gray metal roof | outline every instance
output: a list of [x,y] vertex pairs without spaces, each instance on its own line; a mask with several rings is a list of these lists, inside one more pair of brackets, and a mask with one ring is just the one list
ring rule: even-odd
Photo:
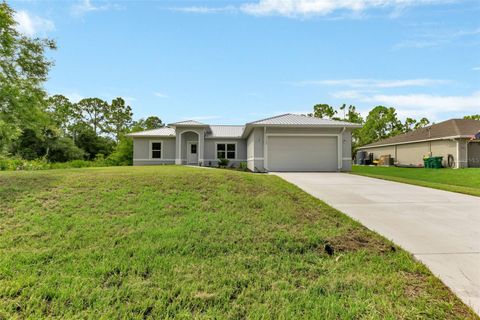
[[242,137],[243,132],[245,127],[241,125],[210,125],[210,129],[211,129],[210,133],[206,136],[207,138],[212,137],[238,138]]
[[335,120],[318,118],[314,117],[310,117],[305,115],[291,114],[283,114],[280,115],[264,119],[248,123],[247,122],[247,126],[252,125],[262,125],[295,126],[330,126],[353,127],[360,127],[361,125],[356,124],[348,122]]
[[187,120],[185,121],[176,122],[174,123],[168,125],[170,126],[207,126],[209,125],[193,120]]
[[176,133],[174,128],[167,127],[163,127],[161,128],[132,133],[128,134],[127,136],[136,137],[174,137]]

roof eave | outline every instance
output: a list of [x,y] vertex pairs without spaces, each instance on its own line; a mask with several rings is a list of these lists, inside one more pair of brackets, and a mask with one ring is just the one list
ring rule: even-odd
[[472,137],[468,135],[458,135],[456,136],[449,136],[441,137],[426,139],[415,140],[403,142],[385,143],[387,144],[372,145],[372,144],[359,147],[359,149],[372,148],[382,147],[398,145],[405,144],[410,144],[415,143],[433,141],[442,140],[463,139],[467,139]]

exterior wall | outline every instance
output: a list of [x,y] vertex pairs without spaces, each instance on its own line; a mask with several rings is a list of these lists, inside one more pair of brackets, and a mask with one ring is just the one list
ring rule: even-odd
[[247,162],[247,142],[245,139],[219,138],[209,138],[205,140],[205,149],[204,151],[205,157],[203,165],[206,166],[217,166],[218,160],[216,154],[216,143],[236,143],[236,159],[229,159],[229,166],[231,165],[238,166],[240,162]]
[[[366,148],[359,148],[373,154],[374,154],[374,159],[378,159],[383,155],[390,155],[393,157],[396,164],[407,165],[423,165],[423,158],[426,156],[443,156],[443,165],[447,167],[448,155],[453,155],[456,163],[458,161],[457,148],[457,141],[453,140],[437,140],[433,141],[403,144],[390,146]],[[459,160],[463,161],[462,158]]]
[[[173,164],[175,161],[175,138],[133,138],[133,165],[144,165],[167,164]],[[162,159],[151,159],[150,148],[150,143],[153,141],[162,141]]]
[[254,138],[254,134],[251,133],[248,137],[247,140],[247,167],[250,171],[254,171],[255,170],[254,161],[254,142],[255,142]]
[[351,130],[345,130],[342,135],[342,166],[341,171],[351,171],[352,165],[352,135]]
[[199,163],[203,162],[204,154],[204,144],[205,128],[180,127],[176,127],[175,160],[175,164],[186,164],[187,162],[186,145],[186,141],[189,141],[188,137],[190,136],[192,140],[191,141],[198,141],[198,161]]
[[468,145],[468,167],[471,167],[480,168],[480,142],[469,142]]

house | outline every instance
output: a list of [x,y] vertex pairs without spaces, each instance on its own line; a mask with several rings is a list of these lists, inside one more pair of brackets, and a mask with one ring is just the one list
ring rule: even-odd
[[349,171],[351,167],[351,131],[361,125],[347,122],[323,119],[293,114],[285,114],[252,122],[242,125],[210,125],[191,120],[173,123],[161,128],[128,134],[133,138],[134,147],[133,156],[134,165],[173,164],[182,165],[217,166],[219,159],[229,159],[229,165],[238,166],[241,162],[245,162],[250,170],[255,172],[276,171]]
[[453,119],[389,138],[364,146],[358,149],[373,154],[374,159],[378,159],[382,155],[390,155],[396,164],[405,165],[419,165],[423,164],[423,158],[427,156],[443,156],[443,166],[456,168],[473,167],[480,167],[480,139],[474,137],[480,132],[480,121],[468,119]]

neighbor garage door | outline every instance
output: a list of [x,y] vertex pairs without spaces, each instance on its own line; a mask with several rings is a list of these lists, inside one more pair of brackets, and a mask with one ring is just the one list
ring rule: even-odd
[[338,171],[338,145],[336,136],[269,136],[267,139],[267,162],[269,171]]

